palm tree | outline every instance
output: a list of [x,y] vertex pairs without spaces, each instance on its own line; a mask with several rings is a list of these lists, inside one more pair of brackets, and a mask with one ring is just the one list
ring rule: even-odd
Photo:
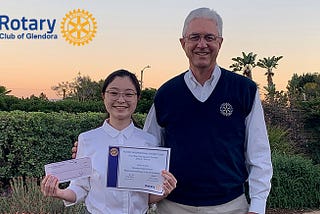
[[252,70],[256,65],[255,61],[257,54],[253,54],[251,51],[250,53],[246,55],[246,53],[242,52],[242,57],[240,57],[232,58],[232,60],[236,62],[229,67],[232,68],[234,72],[241,71],[243,71],[243,75],[249,78],[250,79],[252,79]]
[[275,69],[278,64],[278,61],[284,56],[280,56],[278,57],[273,56],[271,57],[260,59],[259,60],[257,64],[259,67],[267,69],[267,72],[265,74],[267,77],[268,87],[272,87],[273,83],[273,81],[272,77],[274,74],[272,70]]
[[0,84],[0,96],[3,96],[8,94],[13,90],[7,90],[5,86],[1,86]]

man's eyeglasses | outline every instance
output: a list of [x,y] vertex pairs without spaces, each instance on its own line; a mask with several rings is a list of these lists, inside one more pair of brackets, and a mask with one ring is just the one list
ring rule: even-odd
[[128,92],[121,92],[113,90],[106,90],[108,91],[104,91],[106,92],[109,99],[115,101],[119,99],[121,94],[124,99],[124,100],[128,101],[132,101],[134,100],[136,95],[137,95],[137,93],[132,91]]
[[187,35],[189,36],[184,36],[185,39],[186,37],[188,41],[193,42],[198,42],[202,39],[200,38],[204,38],[205,41],[209,43],[212,42],[216,41],[218,38],[222,38],[219,36],[217,36],[213,34],[204,34],[206,35],[196,33],[192,33],[192,34]]

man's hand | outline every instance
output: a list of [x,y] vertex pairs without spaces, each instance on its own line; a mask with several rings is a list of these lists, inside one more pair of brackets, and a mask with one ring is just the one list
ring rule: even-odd
[[78,143],[76,140],[74,143],[74,147],[73,145],[71,152],[72,152],[72,158],[75,159],[76,157],[77,151]]

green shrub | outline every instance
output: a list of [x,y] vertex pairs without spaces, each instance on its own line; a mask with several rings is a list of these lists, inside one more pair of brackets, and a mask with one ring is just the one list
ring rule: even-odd
[[316,97],[318,98],[307,100],[309,101],[304,101],[299,103],[299,108],[303,109],[304,115],[304,120],[305,118],[303,130],[307,137],[308,142],[306,142],[306,145],[308,154],[312,159],[315,163],[320,164],[320,97]]
[[312,101],[306,102],[303,103],[306,114],[305,130],[309,133],[311,139],[307,146],[311,157],[315,163],[320,164],[320,98],[319,98]]
[[295,155],[289,155],[274,153],[272,157],[273,166],[274,170],[274,174],[272,180],[272,186],[270,194],[268,200],[268,206],[274,208],[286,208],[290,209],[305,208],[320,208],[320,165],[314,165],[311,160]]
[[143,128],[144,123],[146,118],[146,114],[136,113],[133,115],[133,118],[136,124],[134,124],[138,127]]
[[8,196],[4,196],[0,197],[0,213],[52,213],[67,214],[82,213],[85,208],[83,204],[78,204],[74,206],[66,207],[64,206],[63,201],[52,197],[44,197],[40,190],[40,186],[38,184],[37,179],[31,178],[26,178],[25,180],[21,177],[17,177],[10,181],[11,192]]
[[[307,146],[308,146],[308,151],[309,149],[310,155],[311,157],[314,162],[314,163],[319,164],[320,164],[320,141],[311,141],[313,142],[309,142]],[[320,133],[320,130],[319,131]]]
[[270,145],[270,146],[272,153],[291,154],[295,153],[294,152],[294,148],[289,142],[289,138],[288,136],[289,132],[280,127],[274,126],[269,126],[268,129],[268,134]]
[[142,114],[147,114],[149,111],[153,103],[154,97],[156,93],[157,90],[153,88],[147,88],[141,91],[141,95],[137,105],[136,112],[138,112]]
[[73,143],[81,132],[100,126],[105,118],[105,114],[101,113],[82,113],[78,114],[62,113],[53,113],[31,112],[13,111],[11,112],[0,112],[0,179],[5,182],[8,182],[8,179],[19,176],[40,177],[44,175],[44,165],[51,162],[55,162],[65,160],[71,158],[71,150]]

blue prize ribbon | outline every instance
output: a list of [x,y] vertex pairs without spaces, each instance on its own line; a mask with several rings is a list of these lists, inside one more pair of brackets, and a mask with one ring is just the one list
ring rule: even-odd
[[[109,148],[108,161],[107,178],[107,187],[117,187],[117,179],[118,167],[118,163],[119,151],[120,153],[119,147],[111,146]],[[118,151],[116,155],[115,155],[110,154],[113,153],[110,151],[113,151],[116,150]]]

